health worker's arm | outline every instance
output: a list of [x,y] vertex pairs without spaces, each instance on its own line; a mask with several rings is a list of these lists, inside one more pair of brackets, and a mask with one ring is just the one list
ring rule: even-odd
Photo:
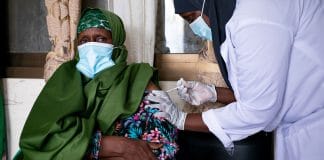
[[217,102],[219,102],[224,104],[228,104],[236,101],[233,91],[228,88],[222,87],[216,87],[217,97]]
[[291,46],[293,42],[293,34],[286,28],[278,24],[262,22],[256,22],[243,25],[237,26],[231,30],[231,38],[234,52],[230,53],[231,64],[228,64],[231,68],[228,75],[232,76],[230,80],[235,94],[236,102],[231,103],[221,108],[209,110],[200,114],[188,114],[185,123],[185,130],[207,131],[209,130],[221,140],[225,147],[229,147],[233,145],[233,141],[244,139],[246,137],[262,130],[269,124],[276,115],[282,106],[286,79],[287,78]]

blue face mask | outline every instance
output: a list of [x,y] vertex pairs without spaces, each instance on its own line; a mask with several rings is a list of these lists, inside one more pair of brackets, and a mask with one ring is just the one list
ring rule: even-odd
[[202,16],[204,10],[205,0],[203,2],[201,14],[199,17],[190,24],[190,27],[194,33],[195,34],[203,39],[212,41],[212,35],[211,28],[207,25]]
[[94,78],[95,75],[99,72],[116,64],[114,62],[111,58],[113,49],[113,45],[112,44],[93,42],[89,42],[78,46],[79,57],[80,59],[76,66],[76,67],[81,73],[90,78]]
[[202,17],[203,16],[199,16],[196,20],[193,21],[190,25],[191,28],[194,33],[195,34],[203,39],[212,41],[212,33],[210,28],[205,22]]

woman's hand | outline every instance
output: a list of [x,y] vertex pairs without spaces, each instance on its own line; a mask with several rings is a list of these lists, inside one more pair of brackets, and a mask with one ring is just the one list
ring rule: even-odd
[[152,152],[152,151],[148,143],[144,141],[140,140],[134,140],[129,138],[116,136],[104,136],[101,141],[101,148],[99,154],[100,159],[113,159],[134,160],[156,160],[156,158]]

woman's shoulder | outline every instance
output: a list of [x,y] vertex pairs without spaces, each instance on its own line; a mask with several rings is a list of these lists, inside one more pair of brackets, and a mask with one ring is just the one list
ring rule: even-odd
[[148,67],[152,68],[149,63],[129,63],[131,64],[127,64],[132,67],[134,66],[139,67]]
[[150,81],[147,86],[146,89],[146,90],[150,91],[155,90],[160,90],[160,88],[155,84],[151,81]]
[[239,23],[270,23],[283,24],[283,25],[291,23],[292,19],[294,19],[294,13],[298,12],[298,1],[284,0],[270,0],[272,1],[266,0],[238,0],[233,15],[231,19],[236,22]]
[[130,69],[139,71],[140,70],[144,72],[153,72],[154,70],[154,69],[150,64],[146,63],[130,63],[129,65],[128,63],[128,68],[130,68]]
[[60,78],[71,79],[71,78],[76,72],[76,67],[77,61],[75,60],[72,60],[65,62],[60,65],[55,71],[51,77],[50,76],[49,80]]

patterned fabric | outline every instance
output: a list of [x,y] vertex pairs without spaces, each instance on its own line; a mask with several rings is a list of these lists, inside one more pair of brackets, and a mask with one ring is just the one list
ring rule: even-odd
[[109,31],[111,31],[111,27],[109,23],[109,22],[106,17],[101,10],[92,8],[89,8],[83,11],[82,16],[79,22],[79,24],[77,28],[77,34],[78,34],[87,29],[92,28],[101,28],[105,29]]
[[[133,115],[127,118],[117,121],[115,130],[113,135],[128,137],[128,138],[146,140],[144,141],[162,144],[161,147],[152,150],[156,157],[160,160],[170,160],[175,159],[175,155],[178,148],[176,143],[177,133],[177,129],[167,121],[153,116],[159,109],[149,107],[145,108],[145,106],[150,104],[150,101],[143,100],[140,105],[138,111]],[[92,139],[91,145],[89,148],[90,156],[92,160],[96,160],[99,159],[98,155],[100,148],[100,144],[101,132],[96,131]]]
[[92,138],[92,140],[89,147],[88,154],[88,158],[86,159],[93,160],[98,160],[99,158],[99,154],[101,143],[102,136],[102,132],[99,130],[97,130],[94,134]]
[[51,50],[46,56],[46,62],[44,66],[44,78],[47,83],[48,80],[59,66],[65,62],[72,59],[75,55],[75,48],[76,43],[75,43],[77,35],[77,27],[80,16],[82,6],[81,3],[82,0],[68,0],[70,1],[62,0],[42,0],[42,7],[45,1],[47,13],[46,17],[49,40],[51,41]]

